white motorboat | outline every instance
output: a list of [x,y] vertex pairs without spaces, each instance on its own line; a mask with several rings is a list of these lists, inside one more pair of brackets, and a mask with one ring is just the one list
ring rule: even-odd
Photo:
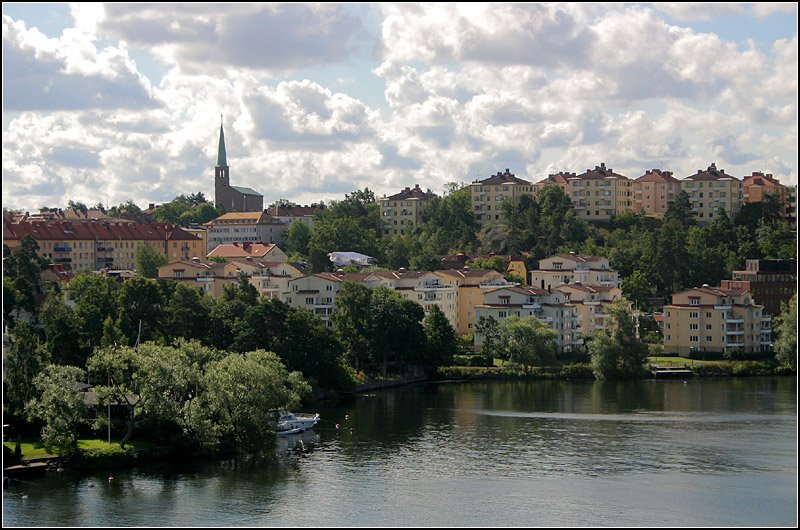
[[295,434],[303,432],[314,427],[320,420],[319,414],[294,414],[290,412],[285,412],[279,416],[276,428],[277,434],[282,435]]

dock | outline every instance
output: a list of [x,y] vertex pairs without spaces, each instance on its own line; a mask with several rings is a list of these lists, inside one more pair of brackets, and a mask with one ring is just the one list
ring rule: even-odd
[[685,366],[680,367],[651,365],[650,368],[653,378],[678,378],[676,377],[691,378],[693,375],[693,371],[689,368]]

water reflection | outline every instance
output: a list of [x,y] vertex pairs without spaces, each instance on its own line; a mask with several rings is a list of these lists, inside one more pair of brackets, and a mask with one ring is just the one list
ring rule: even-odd
[[323,420],[311,431],[277,439],[275,459],[164,464],[115,474],[76,478],[65,475],[14,485],[4,492],[4,523],[19,526],[488,526],[792,525],[796,523],[797,431],[796,378],[721,379],[711,380],[605,383],[559,381],[418,385],[372,394],[340,407],[319,408]]

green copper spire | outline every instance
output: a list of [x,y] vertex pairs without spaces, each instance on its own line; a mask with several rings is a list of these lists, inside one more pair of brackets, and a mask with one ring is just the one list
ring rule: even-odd
[[222,123],[222,115],[221,117],[220,134],[219,141],[217,165],[217,167],[227,166],[226,152],[225,145],[223,128]]

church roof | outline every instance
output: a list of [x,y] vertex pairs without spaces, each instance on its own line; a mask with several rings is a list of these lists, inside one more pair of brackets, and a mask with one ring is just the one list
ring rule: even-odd
[[218,152],[217,165],[218,167],[222,167],[227,166],[227,162],[225,144],[223,127],[221,122],[220,128],[220,132]]
[[235,186],[231,186],[229,187],[233,189],[236,191],[245,195],[263,196],[260,193],[248,187]]

